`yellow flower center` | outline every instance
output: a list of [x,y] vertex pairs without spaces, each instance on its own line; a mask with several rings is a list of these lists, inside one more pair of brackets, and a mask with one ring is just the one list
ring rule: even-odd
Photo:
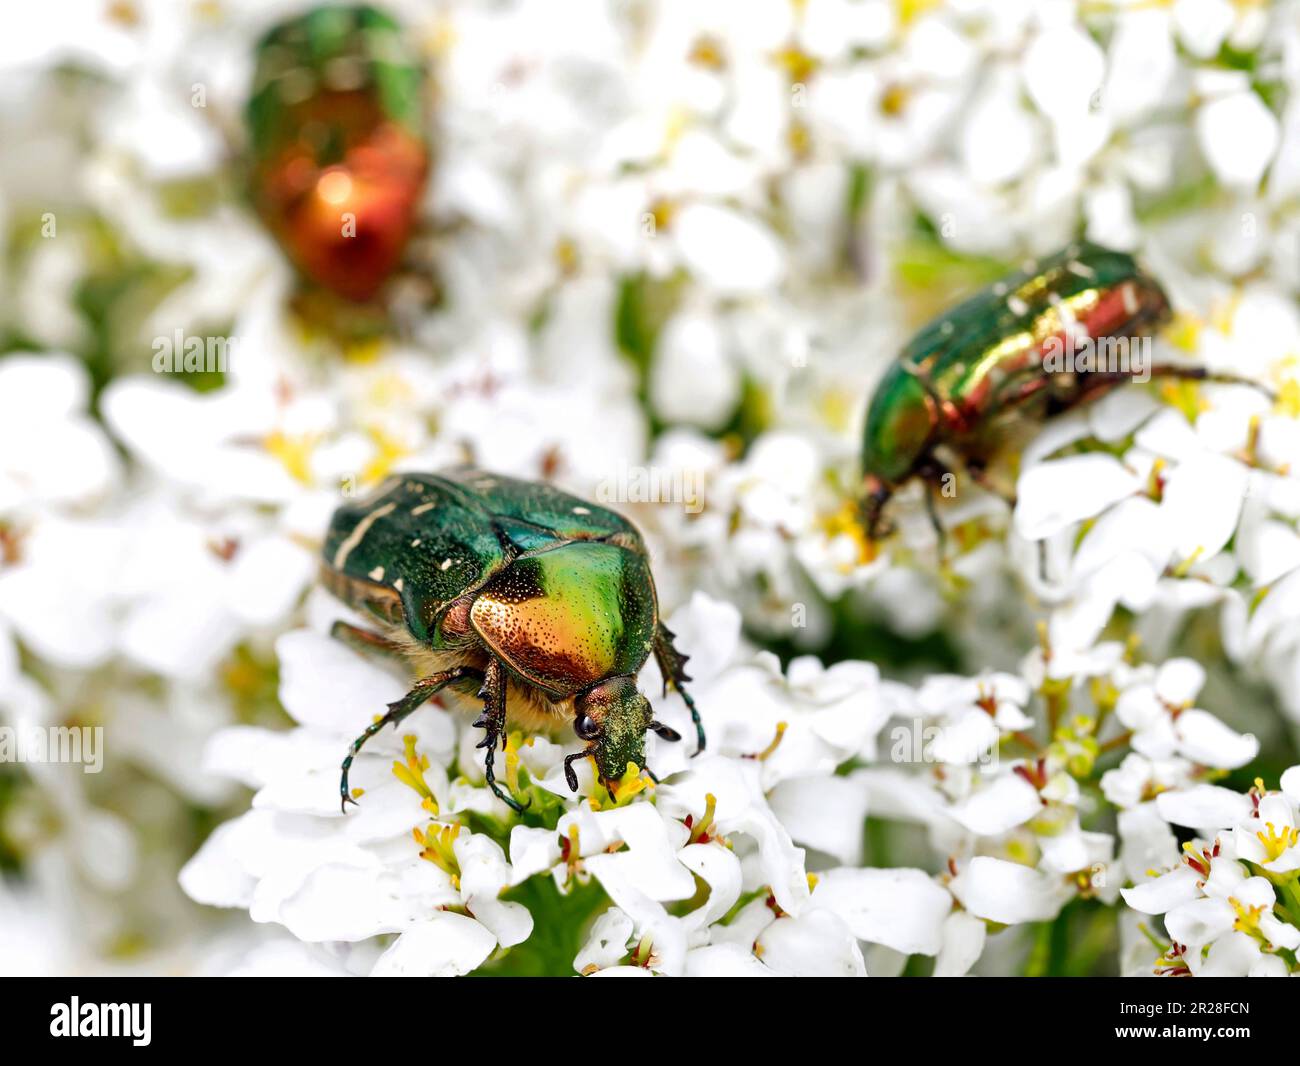
[[[859,566],[872,562],[878,555],[877,543],[869,539],[863,527],[859,507],[855,500],[846,500],[837,511],[830,515],[819,519],[820,527],[828,540],[833,540],[840,536],[847,536],[856,548],[855,564]],[[853,567],[845,566],[841,570],[847,572]]]
[[1289,849],[1296,846],[1300,839],[1300,828],[1283,826],[1281,830],[1277,829],[1272,822],[1267,822],[1265,830],[1258,831],[1256,835],[1265,849],[1267,857],[1266,861],[1270,862],[1279,858]]
[[264,439],[263,444],[267,451],[280,462],[291,477],[303,484],[308,485],[312,483],[311,468],[311,459],[318,440],[316,435],[310,434],[291,436],[276,430]]
[[448,824],[433,823],[422,832],[418,828],[413,831],[414,838],[421,847],[420,857],[430,862],[448,874],[455,889],[460,890],[460,871],[453,847],[462,827],[458,823]]
[[597,789],[587,798],[591,807],[594,811],[608,810],[624,806],[640,793],[653,788],[653,783],[634,762],[629,761],[624,774],[617,782],[610,782],[610,789]]
[[398,780],[421,796],[421,806],[432,815],[436,817],[439,812],[437,801],[422,774],[430,765],[427,757],[417,753],[415,749],[416,736],[407,734],[403,739],[405,750],[404,761],[394,761],[391,771]]
[[1259,939],[1264,939],[1263,935],[1259,928],[1259,923],[1264,910],[1264,906],[1245,906],[1234,897],[1230,897],[1228,901],[1236,913],[1237,917],[1232,925],[1235,930]]

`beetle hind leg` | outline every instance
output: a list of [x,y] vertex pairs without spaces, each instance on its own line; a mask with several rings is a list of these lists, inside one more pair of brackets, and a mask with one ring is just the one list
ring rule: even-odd
[[684,671],[688,658],[673,645],[674,634],[660,621],[657,629],[653,647],[656,660],[663,676],[665,693],[670,685],[680,694],[690,712],[697,735],[697,748],[694,754],[697,755],[706,748],[706,738],[700,714],[696,705],[685,686],[692,678]]
[[419,680],[411,690],[399,700],[388,705],[388,712],[381,718],[371,723],[365,730],[350,746],[341,766],[340,790],[341,808],[345,813],[348,802],[356,805],[357,801],[352,797],[348,784],[350,769],[355,757],[369,740],[390,723],[395,727],[441,689],[460,680],[471,679],[483,679],[481,672],[469,667],[462,666],[434,674]]
[[479,694],[484,701],[484,710],[473,724],[486,730],[484,738],[476,747],[485,749],[484,771],[486,783],[494,795],[517,813],[522,813],[532,801],[521,804],[499,786],[495,778],[494,767],[496,743],[500,740],[504,748],[506,737],[506,711],[507,683],[504,668],[494,659],[487,667]]

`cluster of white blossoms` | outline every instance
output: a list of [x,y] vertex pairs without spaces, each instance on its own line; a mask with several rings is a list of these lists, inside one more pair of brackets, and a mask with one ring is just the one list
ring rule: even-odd
[[[1135,885],[1122,891],[1126,904],[1141,916],[1163,915],[1165,937],[1153,932],[1142,919],[1130,920],[1124,961],[1127,972],[1207,976],[1285,976],[1297,973],[1296,956],[1300,941],[1300,765],[1281,774],[1281,791],[1269,791],[1261,780],[1245,795],[1207,783],[1169,792],[1125,809],[1120,822],[1126,857]],[[1194,830],[1197,836],[1179,846],[1171,825]]]
[[[387,2],[428,58],[437,90],[434,169],[423,210],[436,302],[407,308],[385,338],[341,343],[289,311],[297,281],[238,193],[242,116],[257,38],[300,0],[127,0],[94,10],[56,0],[10,13],[0,51],[0,142],[25,146],[0,161],[0,725],[103,726],[104,774],[58,765],[0,766],[0,870],[21,872],[22,888],[0,887],[1,964],[24,972],[127,967],[237,973],[1056,973],[1089,961],[1050,959],[1041,930],[1119,924],[1124,973],[1290,973],[1300,941],[1295,768],[1269,793],[1300,716],[1300,21],[1295,4],[1184,0],[1162,5],[986,0],[747,0],[744,5],[573,1],[563,16],[535,3]],[[574,739],[511,733],[497,775],[531,806],[519,818],[484,787],[478,729],[432,704],[367,745],[353,768],[361,807],[338,812],[338,765],[349,743],[412,679],[326,636],[346,610],[315,586],[320,542],[333,507],[397,472],[466,463],[559,486],[625,513],[647,534],[662,610],[685,651],[709,746],[695,759],[687,710],[647,663],[638,684],[683,742],[646,741],[654,775],[598,788],[586,763],[573,796],[560,766]],[[1238,374],[1259,387],[1154,380],[1049,420],[993,474],[1015,506],[964,479],[939,509],[942,546],[912,486],[892,503],[898,534],[873,543],[858,521],[859,431],[870,388],[913,329],[964,293],[1080,236],[1143,255],[1175,306],[1154,361]],[[154,357],[196,338],[224,361],[197,380]]]

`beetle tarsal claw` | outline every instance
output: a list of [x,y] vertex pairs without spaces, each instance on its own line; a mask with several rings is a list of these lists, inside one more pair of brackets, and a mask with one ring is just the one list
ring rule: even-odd
[[573,762],[586,757],[592,754],[594,749],[589,748],[578,752],[572,753],[564,758],[564,773],[566,781],[571,791],[578,792],[578,782],[576,774],[572,766]]

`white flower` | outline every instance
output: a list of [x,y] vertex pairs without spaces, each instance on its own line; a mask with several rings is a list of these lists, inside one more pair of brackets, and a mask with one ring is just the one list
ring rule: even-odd
[[1120,695],[1116,710],[1117,717],[1133,732],[1132,745],[1137,752],[1153,759],[1167,759],[1176,755],[1197,763],[1233,769],[1246,764],[1258,754],[1259,744],[1252,735],[1239,735],[1207,712],[1191,706],[1205,679],[1204,670],[1192,660],[1169,660],[1161,666],[1153,682],[1134,685]]
[[1252,189],[1258,185],[1277,148],[1279,132],[1277,119],[1251,88],[1243,85],[1240,89],[1212,98],[1202,106],[1197,116],[1197,131],[1202,150],[1219,180],[1226,186]]

